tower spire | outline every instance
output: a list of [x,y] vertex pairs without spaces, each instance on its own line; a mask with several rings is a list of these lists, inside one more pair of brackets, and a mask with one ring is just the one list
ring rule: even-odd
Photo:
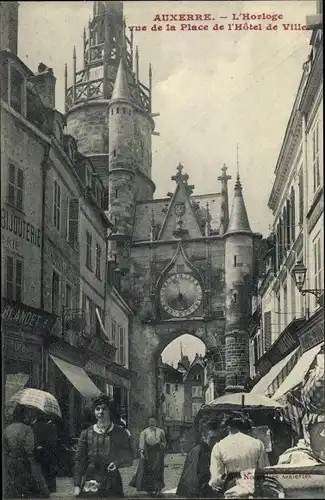
[[237,149],[236,147],[237,153],[236,163],[237,167],[237,178],[238,180],[240,176],[239,171],[239,146],[237,142]]
[[136,46],[135,61],[135,71],[136,81],[138,84],[139,80],[139,55],[138,46]]
[[237,172],[237,177],[235,185],[233,203],[228,226],[226,234],[239,232],[243,231],[247,232],[251,232],[251,230],[248,218],[245,204],[242,192],[242,187],[240,179],[239,172]]

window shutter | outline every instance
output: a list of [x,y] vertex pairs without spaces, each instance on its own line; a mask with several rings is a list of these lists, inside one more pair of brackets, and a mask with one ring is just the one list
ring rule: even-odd
[[13,257],[7,255],[6,260],[6,295],[8,300],[14,300],[14,261]]
[[291,234],[292,242],[296,241],[295,240],[295,192],[293,187],[291,190]]
[[78,245],[79,227],[79,198],[69,198],[68,224],[68,242],[73,245]]
[[271,321],[271,311],[269,311],[264,313],[264,338],[265,348],[267,351],[270,347],[272,342]]
[[303,223],[304,205],[304,195],[303,191],[304,189],[303,176],[303,172],[301,172],[299,178],[299,224],[302,225]]
[[23,206],[23,196],[24,178],[24,174],[22,169],[18,168],[17,169],[17,196],[16,205],[18,209],[22,210]]

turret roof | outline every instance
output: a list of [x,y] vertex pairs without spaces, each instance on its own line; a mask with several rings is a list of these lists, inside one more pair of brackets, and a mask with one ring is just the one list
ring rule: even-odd
[[237,179],[235,185],[235,191],[229,222],[226,234],[238,232],[242,231],[246,231],[251,232],[251,230],[243,197],[242,190],[242,186],[240,180],[239,174],[237,174]]
[[121,57],[117,73],[111,100],[124,99],[130,100],[131,96],[127,79],[124,61],[122,56]]

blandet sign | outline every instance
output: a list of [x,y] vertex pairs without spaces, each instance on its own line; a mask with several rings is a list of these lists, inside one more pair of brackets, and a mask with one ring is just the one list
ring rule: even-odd
[[17,330],[17,329],[32,332],[45,334],[50,332],[56,320],[56,316],[52,314],[20,304],[12,302],[6,302],[1,315],[2,319],[2,325]]

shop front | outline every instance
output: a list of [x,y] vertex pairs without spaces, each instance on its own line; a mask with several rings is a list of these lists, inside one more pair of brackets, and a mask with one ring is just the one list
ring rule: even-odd
[[49,336],[56,320],[56,316],[41,310],[30,307],[23,304],[13,302],[3,299],[2,304],[2,352],[3,356],[2,371],[3,378],[2,389],[5,403],[7,403],[12,395],[18,391],[26,387],[38,388],[40,389],[44,388],[44,342]]

